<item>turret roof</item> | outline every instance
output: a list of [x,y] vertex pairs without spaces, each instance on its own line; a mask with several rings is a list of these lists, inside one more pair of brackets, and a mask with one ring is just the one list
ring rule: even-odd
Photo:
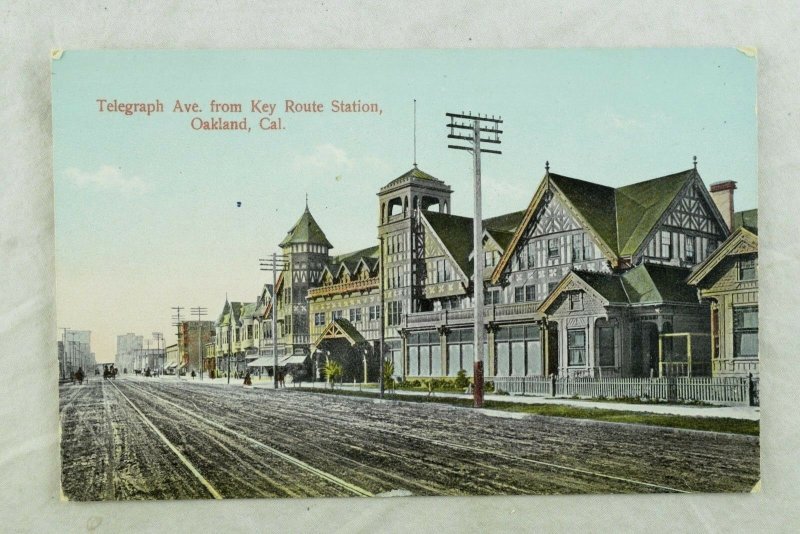
[[289,231],[279,246],[284,247],[295,244],[310,244],[321,245],[329,248],[333,248],[331,244],[320,227],[311,214],[307,206],[301,217]]

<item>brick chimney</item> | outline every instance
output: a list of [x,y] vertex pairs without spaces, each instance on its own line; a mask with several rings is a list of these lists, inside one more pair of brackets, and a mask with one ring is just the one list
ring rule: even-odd
[[720,212],[729,229],[731,231],[734,217],[734,191],[736,188],[736,181],[728,181],[718,182],[711,184],[709,189],[712,199]]

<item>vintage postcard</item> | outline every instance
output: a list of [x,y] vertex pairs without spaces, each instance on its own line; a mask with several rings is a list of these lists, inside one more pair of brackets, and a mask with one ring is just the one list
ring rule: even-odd
[[749,50],[726,49],[498,50],[65,51],[53,54],[52,72],[58,328],[52,337],[59,364],[62,496],[67,500],[207,499],[301,497],[751,492],[760,484],[756,59]]

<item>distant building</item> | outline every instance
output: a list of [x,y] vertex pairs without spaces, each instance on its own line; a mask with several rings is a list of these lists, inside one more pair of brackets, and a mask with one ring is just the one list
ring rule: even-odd
[[94,354],[91,350],[91,331],[85,330],[66,330],[63,336],[63,372],[65,376],[71,376],[81,367],[85,373],[89,369],[93,369],[95,365]]
[[165,373],[170,374],[177,374],[177,369],[181,362],[177,343],[170,345],[165,348]]
[[137,368],[137,353],[143,349],[143,336],[131,332],[126,334],[117,336],[117,348],[115,360],[117,368],[126,369],[130,372]]
[[214,336],[215,328],[215,321],[182,321],[180,324],[180,333],[178,343],[181,362],[178,367],[188,373],[194,371],[199,373],[202,367],[204,347],[211,341]]

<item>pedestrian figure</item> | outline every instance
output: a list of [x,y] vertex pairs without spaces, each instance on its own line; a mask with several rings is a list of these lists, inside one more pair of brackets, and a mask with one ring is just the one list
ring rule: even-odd
[[192,370],[191,373],[191,377],[193,380],[196,376],[196,374],[194,370]]
[[250,375],[249,371],[245,373],[244,380],[244,385],[247,386],[252,386],[251,376]]
[[81,386],[84,378],[84,373],[81,367],[79,367],[75,374],[75,378]]

